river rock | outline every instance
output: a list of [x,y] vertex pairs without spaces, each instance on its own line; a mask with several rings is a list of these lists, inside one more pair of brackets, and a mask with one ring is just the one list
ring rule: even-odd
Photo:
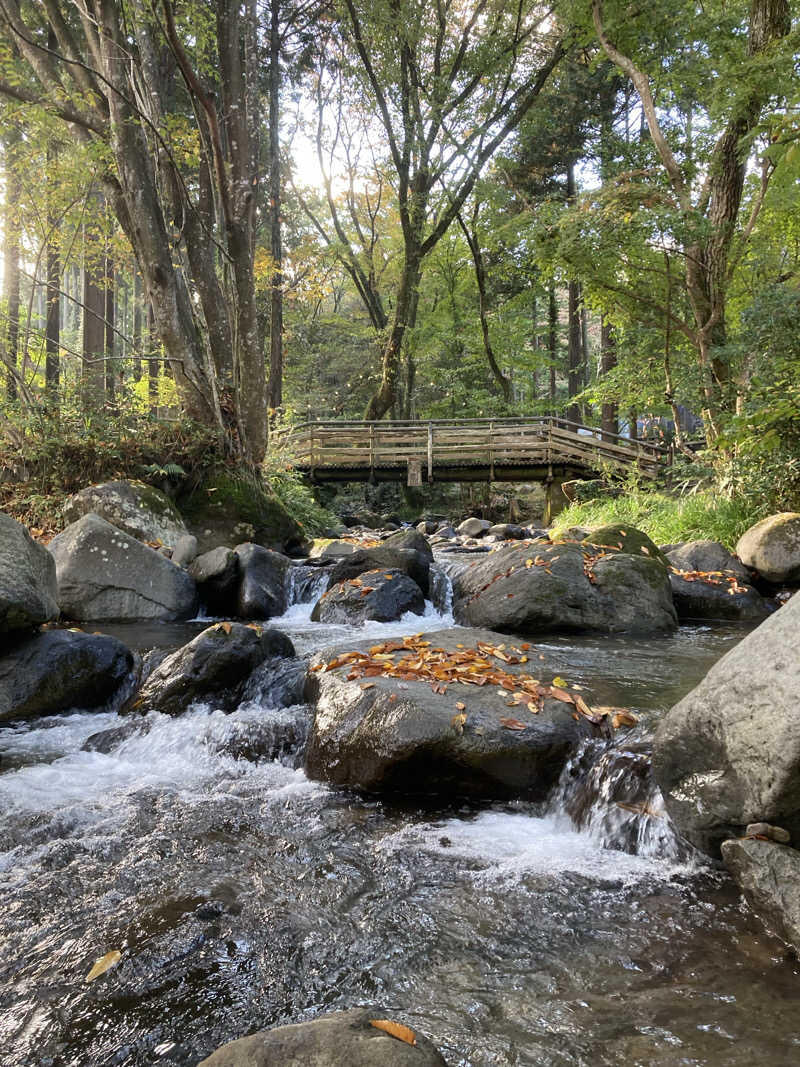
[[55,560],[58,588],[58,601],[64,616],[77,620],[123,620],[150,619],[171,620],[191,617],[196,610],[197,600],[195,585],[187,573],[156,552],[95,514],[87,514],[58,535],[48,547]]
[[32,628],[59,617],[57,580],[54,561],[47,549],[35,542],[26,528],[4,513],[0,511],[0,634]]
[[427,538],[414,529],[408,528],[393,533],[383,541],[381,547],[389,549],[411,550],[416,552],[428,560],[429,562],[433,560],[433,553]]
[[754,569],[765,579],[772,583],[795,582],[800,580],[800,513],[786,512],[771,516],[757,523],[743,534],[736,546],[736,553],[745,565]]
[[666,557],[648,535],[629,524],[615,523],[592,528],[583,540],[583,544],[657,560],[667,567],[669,563]]
[[674,604],[680,620],[714,619],[723,620],[748,620],[762,618],[769,614],[770,609],[766,601],[753,586],[743,580],[738,574],[727,571],[718,571],[707,577],[686,577],[672,570],[669,575]]
[[113,481],[87,487],[70,497],[63,506],[63,515],[68,523],[74,523],[84,516],[91,513],[99,516],[129,535],[143,542],[159,542],[173,549],[188,531],[180,514],[174,504],[164,493],[144,483],[135,481]]
[[210,614],[217,615],[236,615],[240,573],[239,557],[231,548],[219,547],[197,557],[188,568],[189,574],[195,582],[201,603]]
[[[451,684],[444,694],[434,693],[429,681],[378,676],[347,681],[348,665],[328,671],[312,669],[351,649],[368,650],[374,642],[362,642],[323,651],[314,658],[306,687],[306,698],[317,706],[307,756],[307,771],[311,777],[370,792],[465,795],[487,798],[519,795],[543,800],[557,779],[569,755],[581,739],[600,735],[600,729],[582,716],[573,718],[574,706],[547,698],[540,713],[532,715],[524,705],[508,707],[496,686]],[[453,652],[459,646],[474,649],[480,641],[496,647],[505,640],[491,631],[448,629],[424,635],[431,647]],[[498,669],[517,675],[526,667],[509,665],[497,660]],[[503,721],[522,720],[522,729],[509,728]],[[459,720],[459,702],[464,704],[465,720]],[[396,662],[409,653],[395,652]]]
[[520,540],[526,537],[526,532],[524,528],[518,525],[507,523],[501,523],[490,527],[488,533],[496,537],[500,540]]
[[742,562],[719,542],[708,540],[694,540],[669,547],[665,553],[671,566],[680,571],[699,572],[728,572],[749,583],[751,579],[751,572]]
[[754,839],[732,839],[722,843],[722,858],[751,907],[768,929],[793,949],[795,953],[800,953],[800,852],[785,845]]
[[425,609],[424,596],[419,586],[401,570],[382,568],[363,572],[358,578],[331,585],[315,606],[311,615],[311,620],[326,623],[346,623],[358,625],[368,620],[387,622],[397,620],[408,611],[421,616]]
[[393,1015],[380,1008],[358,1008],[349,1011],[330,1014],[308,1022],[284,1026],[236,1040],[224,1046],[202,1061],[197,1067],[446,1067],[445,1061],[427,1038],[414,1029],[414,1045],[401,1040],[371,1025],[371,1020],[393,1020]]
[[104,706],[128,677],[134,665],[133,654],[118,640],[109,636],[62,630],[52,630],[28,637],[16,637],[0,657],[0,720],[35,717],[63,712],[74,708],[92,709]]
[[740,835],[749,823],[763,821],[785,828],[796,838],[800,833],[800,661],[797,644],[800,631],[800,597],[794,597],[714,665],[700,684],[663,717],[656,732],[653,751],[654,773],[673,821],[691,842],[715,855],[723,838]]
[[358,550],[358,546],[354,543],[340,540],[332,540],[320,539],[314,541],[309,552],[309,558],[326,560],[337,559],[344,556],[349,556]]
[[666,569],[657,559],[618,551],[610,553],[586,544],[571,543],[521,542],[507,545],[461,571],[453,579],[455,620],[461,624],[517,633],[574,632],[615,632],[652,633],[672,631],[678,625]]
[[191,703],[210,702],[217,708],[229,711],[237,706],[250,675],[267,657],[275,654],[274,649],[284,647],[272,640],[269,630],[263,635],[253,628],[240,623],[219,623],[206,629],[189,643],[165,658],[149,677],[138,695],[128,705],[127,710],[149,711],[154,710],[171,715],[180,715]]
[[247,619],[265,619],[283,614],[288,606],[287,575],[290,562],[287,557],[252,543],[237,545],[234,551],[238,557],[241,576],[237,596],[237,616]]
[[492,524],[487,520],[472,517],[466,519],[459,524],[457,528],[457,533],[467,537],[482,537],[490,528]]
[[408,575],[422,590],[424,595],[428,595],[430,580],[430,556],[411,548],[396,547],[385,543],[370,549],[362,549],[340,560],[330,570],[329,587],[357,577],[366,571],[382,568],[399,570]]
[[198,554],[198,540],[193,534],[186,534],[179,538],[174,548],[172,549],[170,557],[173,563],[184,568],[188,568]]

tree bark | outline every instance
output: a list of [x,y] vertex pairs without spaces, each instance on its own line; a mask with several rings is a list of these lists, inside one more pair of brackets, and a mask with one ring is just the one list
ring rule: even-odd
[[269,162],[269,202],[270,246],[272,265],[270,284],[270,352],[269,364],[268,407],[274,410],[280,409],[282,402],[283,364],[283,290],[281,212],[280,135],[280,14],[281,0],[270,0],[269,121],[268,140]]
[[98,411],[103,406],[105,383],[104,365],[105,345],[105,290],[103,284],[103,264],[104,260],[97,235],[88,230],[84,234],[82,356],[81,390],[83,407],[86,412]]
[[[617,354],[616,339],[613,327],[609,321],[604,318],[601,325],[601,375],[604,377],[617,366]],[[604,400],[601,410],[601,435],[603,440],[610,441],[619,433],[618,412],[618,406],[616,402]]]
[[19,129],[11,124],[5,137],[5,161],[4,252],[3,294],[5,303],[4,346],[3,356],[6,367],[6,394],[9,401],[14,401],[18,394],[17,383],[18,365],[20,297],[20,231],[19,202],[21,195],[21,184],[16,169],[15,151],[21,140]]
[[550,365],[549,370],[549,396],[552,412],[555,413],[557,386],[556,374],[558,359],[558,309],[556,295],[555,283],[551,278],[548,288],[548,349]]

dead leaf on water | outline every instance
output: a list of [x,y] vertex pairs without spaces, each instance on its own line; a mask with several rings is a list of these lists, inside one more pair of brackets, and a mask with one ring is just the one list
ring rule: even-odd
[[117,950],[111,950],[95,962],[85,979],[85,983],[90,983],[103,974],[115,966],[121,958],[121,951]]

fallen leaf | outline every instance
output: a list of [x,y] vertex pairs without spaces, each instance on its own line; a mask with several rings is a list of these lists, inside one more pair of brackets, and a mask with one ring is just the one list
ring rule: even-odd
[[230,635],[232,628],[232,624],[229,622],[222,622],[218,625],[218,629],[222,630],[226,635]]
[[460,713],[452,717],[451,721],[451,725],[456,729],[459,734],[463,732],[463,728],[466,722],[466,713]]
[[389,1034],[389,1035],[410,1045],[416,1045],[416,1038],[414,1032],[408,1027],[402,1024],[386,1020],[369,1020],[372,1026]]
[[552,685],[558,688],[568,688],[568,683],[564,679],[557,675],[552,681]]
[[501,724],[507,729],[518,731],[526,729],[526,725],[518,720],[511,718],[500,718]]
[[360,690],[364,691],[369,689],[375,687],[375,682],[365,682],[360,685]]
[[458,701],[455,705],[458,711],[464,711],[466,707],[465,703]]
[[121,958],[121,951],[117,950],[112,950],[97,960],[90,970],[85,979],[85,983],[90,983],[103,974],[115,966]]

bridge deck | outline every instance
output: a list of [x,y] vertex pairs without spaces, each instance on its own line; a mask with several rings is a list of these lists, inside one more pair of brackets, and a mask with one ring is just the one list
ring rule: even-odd
[[338,421],[303,423],[280,436],[291,448],[296,466],[317,481],[386,480],[412,480],[412,471],[429,481],[507,480],[560,480],[582,474],[622,473],[635,467],[646,477],[655,477],[670,455],[666,449],[648,442],[636,442],[561,419],[540,417],[525,419],[358,422]]

